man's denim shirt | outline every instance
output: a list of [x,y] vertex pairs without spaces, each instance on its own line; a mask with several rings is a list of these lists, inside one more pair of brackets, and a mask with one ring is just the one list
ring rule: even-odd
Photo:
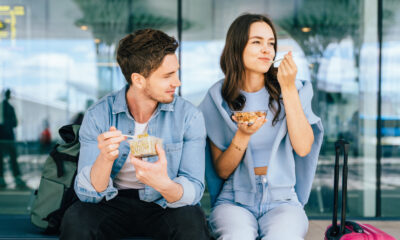
[[[187,101],[175,95],[173,102],[168,104],[159,103],[156,111],[148,123],[148,134],[154,136],[162,138],[168,164],[168,174],[171,179],[183,187],[183,194],[180,200],[169,204],[158,191],[147,185],[139,191],[140,200],[157,203],[164,208],[168,207],[173,208],[197,204],[200,200],[204,191],[205,151],[206,131],[202,112]],[[113,181],[127,159],[130,149],[127,141],[120,142],[119,155],[113,165],[109,182],[107,189],[102,192],[96,192],[91,183],[90,176],[91,169],[99,153],[97,138],[99,134],[108,131],[110,127],[114,126],[124,134],[134,135],[135,122],[128,109],[126,101],[126,92],[129,85],[117,92],[112,93],[104,97],[87,110],[80,129],[80,152],[77,176],[75,182],[75,191],[81,201],[96,203],[103,199],[110,200],[118,194],[118,190],[113,185]],[[149,157],[148,162],[155,162],[159,157]]]

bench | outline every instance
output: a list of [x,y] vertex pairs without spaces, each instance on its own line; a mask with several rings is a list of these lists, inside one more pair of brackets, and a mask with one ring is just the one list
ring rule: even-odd
[[[38,228],[31,224],[30,217],[29,215],[0,215],[0,240],[7,239],[58,239],[58,236],[54,235],[45,235],[40,228]],[[128,238],[131,240],[152,240],[149,238],[138,237]]]
[[[32,224],[30,219],[30,215],[26,214],[21,215],[21,214],[17,215],[13,214],[0,214],[0,240],[7,239],[58,239],[58,236],[54,235],[49,235],[43,234],[42,229],[38,228]],[[209,214],[211,209],[209,199],[210,199],[208,191],[206,190],[203,195],[203,197],[201,201],[201,205],[207,217]],[[129,238],[129,239],[136,240],[151,240],[150,238],[140,237]]]

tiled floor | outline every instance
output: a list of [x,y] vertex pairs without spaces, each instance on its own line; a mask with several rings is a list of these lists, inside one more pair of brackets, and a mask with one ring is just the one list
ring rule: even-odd
[[[332,221],[322,220],[312,220],[311,219],[308,233],[305,239],[306,240],[322,240],[324,237],[324,233],[326,228],[331,222]],[[400,221],[362,221],[363,223],[367,223],[372,225],[386,232],[391,235],[397,239],[400,239]]]

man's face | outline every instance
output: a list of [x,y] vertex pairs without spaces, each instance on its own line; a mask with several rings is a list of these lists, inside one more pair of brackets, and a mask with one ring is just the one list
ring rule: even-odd
[[144,90],[146,95],[151,99],[158,102],[163,103],[170,103],[173,101],[176,88],[181,85],[178,75],[179,64],[177,58],[175,54],[167,54],[164,58],[159,68],[154,71],[146,80],[146,85]]

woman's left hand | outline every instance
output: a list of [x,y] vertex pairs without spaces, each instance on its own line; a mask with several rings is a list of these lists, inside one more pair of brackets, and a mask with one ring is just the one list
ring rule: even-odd
[[295,86],[295,81],[297,73],[297,67],[294,61],[292,56],[292,52],[290,51],[289,53],[285,55],[283,60],[278,68],[278,72],[277,76],[281,89],[282,90],[286,88]]

